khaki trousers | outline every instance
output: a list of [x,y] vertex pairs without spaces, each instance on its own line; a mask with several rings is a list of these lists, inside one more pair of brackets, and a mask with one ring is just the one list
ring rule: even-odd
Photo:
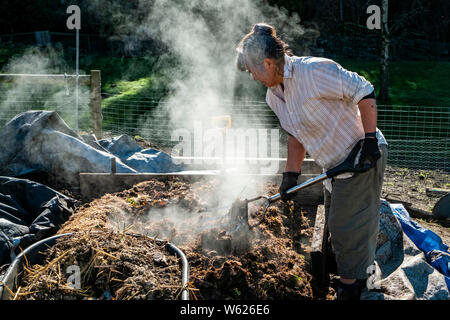
[[375,167],[363,173],[357,173],[346,179],[332,179],[332,190],[331,194],[324,188],[324,200],[326,218],[331,239],[331,245],[336,258],[337,270],[340,277],[351,279],[364,279],[368,277],[368,267],[374,263],[379,227],[379,213],[381,192],[387,158],[387,145],[380,145],[381,157],[377,162]]

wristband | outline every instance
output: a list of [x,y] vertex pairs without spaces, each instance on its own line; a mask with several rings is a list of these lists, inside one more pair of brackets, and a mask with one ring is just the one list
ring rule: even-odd
[[295,172],[291,171],[283,172],[282,175],[285,176],[297,176],[297,179],[301,174],[301,169],[299,172]]
[[376,138],[376,132],[371,132],[369,133],[365,133],[365,138]]

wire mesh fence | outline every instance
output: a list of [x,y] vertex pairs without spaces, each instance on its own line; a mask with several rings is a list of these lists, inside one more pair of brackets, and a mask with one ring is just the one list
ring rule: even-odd
[[388,159],[389,163],[403,167],[430,169],[441,169],[446,171],[450,171],[450,107],[426,106],[380,106],[378,114],[378,126],[383,132],[389,144],[389,154]]
[[[11,84],[0,83],[0,127],[2,127],[9,121],[17,115],[23,112],[33,110],[43,110],[56,111],[63,120],[73,129],[75,129],[77,120],[76,114],[75,91],[73,86],[40,84],[33,83]],[[79,103],[78,126],[79,130],[90,131],[91,124],[90,101],[89,88],[86,86],[80,86],[79,91]]]
[[264,102],[256,101],[224,102],[214,108],[217,110],[222,110],[222,113],[213,113],[210,117],[203,115],[196,114],[197,111],[184,110],[183,117],[176,119],[172,116],[167,102],[146,97],[136,98],[116,99],[109,101],[107,97],[103,102],[102,115],[103,113],[103,131],[118,134],[123,133],[140,136],[151,140],[155,143],[165,147],[170,146],[177,142],[171,136],[174,130],[178,128],[192,128],[192,121],[201,121],[204,128],[210,127],[215,119],[222,116],[229,116],[231,120],[230,124],[231,128],[249,128],[264,129],[279,128],[279,124],[278,120],[270,109]]
[[[412,106],[390,105],[378,105],[378,126],[383,133],[389,145],[388,163],[397,166],[421,169],[438,169],[450,171],[450,107],[440,106]],[[116,134],[124,133],[144,137],[161,146],[170,147],[179,141],[170,136],[176,128],[186,126],[186,122],[169,121],[169,114],[163,102],[147,97],[140,97],[135,99],[115,99],[105,103],[108,99],[104,100],[103,113],[103,130]],[[219,107],[232,118],[232,128],[280,128],[279,122],[276,116],[264,101],[241,101],[225,102]],[[286,156],[286,150],[282,149],[279,156]],[[281,129],[279,138],[283,139],[284,133]],[[185,118],[190,118],[188,113]]]
[[[389,144],[388,163],[395,166],[422,169],[439,169],[450,172],[450,107],[438,106],[412,106],[378,105],[378,124]],[[154,145],[168,150],[180,142],[178,137],[173,135],[175,130],[180,128],[193,129],[186,119],[206,118],[188,110],[184,116],[178,119],[171,117],[169,107],[164,100],[151,97],[128,97],[109,95],[102,92],[102,125],[105,135],[127,134],[134,137],[139,136],[148,140]],[[0,83],[0,127],[19,113],[29,110],[56,110],[71,128],[75,128],[75,98],[73,88],[66,85],[37,87],[33,84],[22,85],[19,89]],[[278,119],[264,101],[239,100],[222,102],[219,109],[224,112],[215,116],[229,115],[231,128],[280,129],[272,132],[281,141],[286,138],[286,134],[280,127]],[[80,131],[91,132],[91,115],[89,105],[89,89],[81,85],[80,90],[79,125]],[[279,153],[280,157],[286,157],[286,148],[281,142]],[[208,124],[203,123],[207,128]]]

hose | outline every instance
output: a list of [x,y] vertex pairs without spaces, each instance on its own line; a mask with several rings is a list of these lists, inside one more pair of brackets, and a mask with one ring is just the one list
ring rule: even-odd
[[187,285],[189,281],[188,279],[189,277],[189,266],[188,261],[184,253],[178,248],[174,245],[170,243],[167,243],[166,246],[168,250],[177,255],[181,258],[182,264],[182,287],[181,300],[189,300],[189,293]]

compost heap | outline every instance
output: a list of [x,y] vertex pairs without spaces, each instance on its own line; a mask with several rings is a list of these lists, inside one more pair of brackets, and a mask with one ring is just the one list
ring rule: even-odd
[[[299,207],[293,203],[285,204],[280,201],[269,208],[264,222],[257,227],[246,232],[244,237],[234,238],[225,230],[227,213],[219,213],[217,195],[214,191],[219,181],[187,183],[180,178],[172,178],[166,181],[152,180],[140,183],[128,190],[112,194],[107,194],[84,205],[64,224],[58,233],[75,232],[83,233],[92,231],[113,232],[121,234],[132,232],[157,239],[164,239],[176,245],[186,254],[189,264],[189,291],[191,299],[312,299],[311,277],[306,259],[308,239],[312,236],[314,207]],[[152,253],[145,253],[146,247],[118,247],[115,237],[102,239],[101,250],[105,252],[101,259],[108,259],[108,254],[115,256],[120,261],[108,260],[108,263],[128,264],[129,269],[121,269],[124,274],[132,274],[136,272],[130,264],[134,258],[142,266],[145,260],[151,260]],[[70,255],[84,266],[80,253],[89,251],[93,244],[85,236],[84,241],[72,241]],[[98,292],[110,289],[113,298],[120,299],[124,288],[112,289],[112,279],[103,277]],[[127,292],[126,297],[145,299],[149,297],[145,285],[133,286],[135,293]],[[262,202],[248,207],[251,219],[254,223],[262,213]],[[261,191],[269,195],[277,193],[278,186],[267,183]],[[166,293],[163,298],[171,299],[180,290],[174,289],[171,295]],[[46,298],[59,298],[57,294],[50,297],[50,291],[41,287],[38,289],[46,291]],[[120,279],[126,282],[136,282],[124,276]],[[56,253],[51,250],[50,257]]]
[[[169,254],[161,241],[152,240],[142,236],[103,230],[77,233],[59,238],[54,246],[50,247],[45,253],[45,263],[41,265],[25,266],[19,289],[14,295],[18,299],[48,300],[75,299],[104,299],[108,300],[153,299],[175,299],[181,291],[181,271],[175,257]],[[68,270],[70,275],[74,266],[78,266],[80,280],[78,284],[65,274]]]

